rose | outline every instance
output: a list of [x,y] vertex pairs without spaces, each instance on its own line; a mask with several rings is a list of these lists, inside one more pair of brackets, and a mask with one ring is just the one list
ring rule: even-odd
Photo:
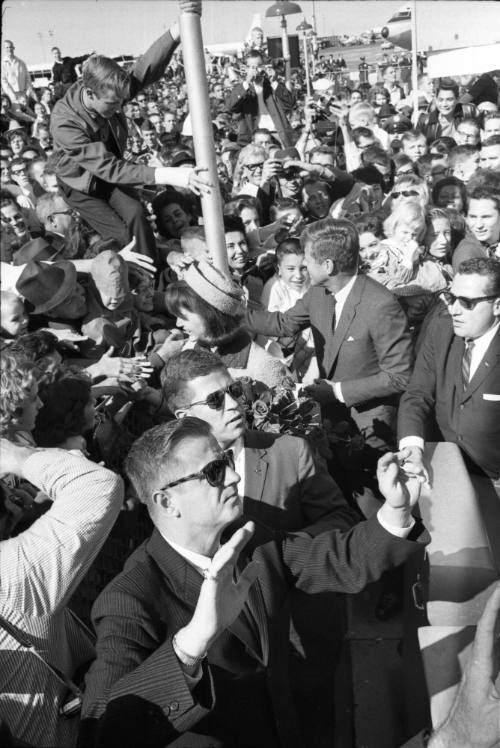
[[254,423],[254,427],[258,428],[260,424],[264,423],[267,419],[269,415],[269,406],[262,400],[260,399],[255,401],[252,405],[252,411]]

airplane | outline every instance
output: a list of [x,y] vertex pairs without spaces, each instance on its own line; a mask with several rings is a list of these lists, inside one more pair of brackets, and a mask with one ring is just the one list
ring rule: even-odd
[[245,40],[243,40],[214,44],[204,44],[204,48],[214,57],[241,57],[244,53],[251,41],[251,35],[252,29],[257,28],[262,29],[261,13],[256,13],[253,17]]
[[450,16],[450,3],[426,2],[419,0],[418,4],[408,4],[400,7],[381,30],[381,36],[395,45],[408,50],[412,48],[411,26],[412,8],[417,8],[417,48],[419,52],[433,53],[458,48],[476,46],[500,42],[500,28],[498,22],[498,6],[496,2],[473,2],[453,3],[452,16]]

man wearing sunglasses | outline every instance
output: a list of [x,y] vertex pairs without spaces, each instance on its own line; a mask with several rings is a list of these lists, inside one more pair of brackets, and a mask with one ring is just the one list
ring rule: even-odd
[[400,447],[411,448],[411,460],[417,473],[428,477],[428,472],[423,460],[424,439],[435,419],[443,440],[456,443],[462,451],[468,468],[473,472],[489,475],[500,495],[500,260],[478,258],[465,261],[459,266],[449,291],[443,294],[444,308],[439,309],[432,319],[426,331],[409,386],[401,400],[399,412],[399,425]]
[[[234,381],[218,356],[204,350],[186,350],[170,359],[162,374],[163,394],[170,410],[179,418],[194,416],[207,422],[222,449],[232,451],[240,478],[239,491],[242,497],[245,516],[262,522],[274,530],[299,531],[305,529],[315,535],[328,528],[347,530],[359,520],[359,515],[349,508],[339,488],[327,472],[316,465],[309,444],[301,438],[247,429],[242,403],[243,389],[241,382]],[[308,727],[310,745],[315,746],[314,735],[333,735],[334,665],[338,658],[344,630],[342,624],[342,600],[333,594],[307,595],[295,591],[292,597],[294,627],[291,636],[293,656],[290,677],[298,714],[303,725],[308,724],[312,708],[316,716],[314,728]],[[319,633],[313,622],[322,619],[326,625]]]
[[[289,594],[295,588],[309,592],[357,592],[386,568],[407,561],[429,537],[412,518],[410,512],[420,493],[420,481],[400,471],[401,455],[388,454],[379,462],[379,484],[386,501],[377,515],[346,532],[330,530],[315,536],[308,533],[274,533],[262,525],[242,524],[242,504],[238,491],[239,475],[234,469],[231,454],[222,451],[206,422],[189,416],[151,429],[133,445],[124,467],[140,498],[145,502],[155,527],[151,538],[129,558],[126,569],[102,592],[93,609],[98,655],[87,675],[79,746],[98,748],[161,748],[182,735],[183,746],[239,746],[243,748],[299,748],[307,743],[298,726],[290,688],[288,668]],[[326,622],[318,617],[315,621],[319,631]]]

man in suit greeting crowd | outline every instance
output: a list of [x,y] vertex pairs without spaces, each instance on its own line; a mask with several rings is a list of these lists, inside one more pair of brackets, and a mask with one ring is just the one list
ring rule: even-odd
[[92,612],[97,635],[97,658],[87,675],[80,744],[106,748],[162,747],[183,734],[182,746],[230,745],[241,748],[297,747],[304,744],[295,716],[288,675],[289,592],[295,587],[311,594],[321,591],[357,592],[386,569],[406,561],[429,536],[410,514],[420,492],[420,480],[400,471],[400,456],[389,453],[379,461],[378,480],[386,500],[377,515],[347,531],[329,530],[314,537],[307,533],[273,533],[260,524],[255,532],[252,521],[233,531],[243,512],[232,454],[222,451],[206,422],[189,416],[148,430],[134,445],[127,459],[126,471],[156,526],[152,537],[130,557],[124,570],[99,597]]

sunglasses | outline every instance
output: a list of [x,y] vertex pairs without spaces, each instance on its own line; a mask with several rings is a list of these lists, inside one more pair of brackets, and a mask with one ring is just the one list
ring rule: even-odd
[[238,399],[242,397],[243,393],[243,388],[240,382],[236,381],[229,384],[226,388],[215,391],[209,394],[205,400],[195,402],[183,407],[190,408],[193,406],[203,404],[214,410],[220,410],[223,408],[226,392],[234,399]]
[[265,162],[258,162],[260,163],[250,164],[246,164],[245,166],[251,173],[255,173],[258,171],[263,169],[264,163]]
[[211,487],[223,487],[225,479],[227,466],[234,470],[234,459],[232,451],[225,452],[218,458],[208,463],[198,472],[189,475],[171,482],[160,489],[162,491],[193,480],[206,480]]
[[498,298],[500,294],[478,297],[471,297],[457,296],[449,291],[444,291],[441,296],[445,303],[449,306],[453,306],[457,300],[458,300],[462,308],[466,310],[473,310],[478,303],[482,301],[492,301]]
[[407,198],[412,197],[416,197],[420,194],[417,191],[413,190],[403,190],[401,191],[394,191],[390,194],[393,198],[397,198],[401,196],[403,196]]

